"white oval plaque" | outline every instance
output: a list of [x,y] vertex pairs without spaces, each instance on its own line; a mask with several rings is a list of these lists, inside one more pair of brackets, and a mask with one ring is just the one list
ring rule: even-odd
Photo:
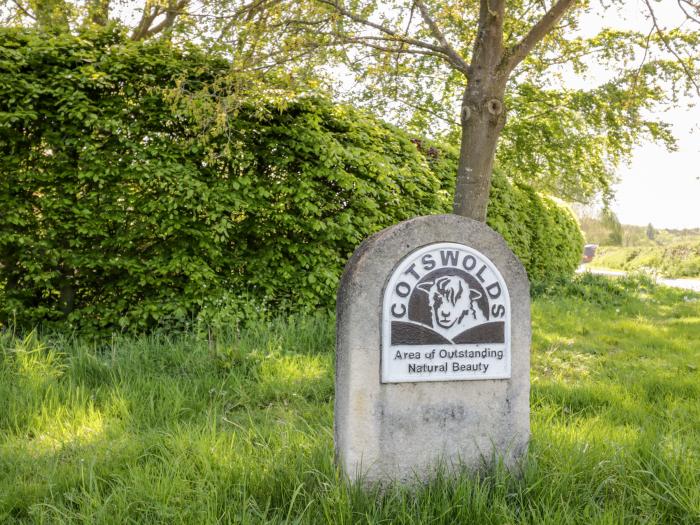
[[479,251],[462,244],[444,242],[427,245],[413,252],[403,259],[394,270],[384,290],[382,316],[381,381],[387,383],[495,379],[511,378],[510,327],[510,300],[504,279],[493,263]]

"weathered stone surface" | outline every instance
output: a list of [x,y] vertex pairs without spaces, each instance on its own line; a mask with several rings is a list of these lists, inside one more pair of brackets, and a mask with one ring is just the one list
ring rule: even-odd
[[[526,449],[529,436],[529,386],[530,312],[529,285],[524,268],[507,246],[501,236],[482,223],[454,215],[441,215],[412,219],[382,231],[367,240],[358,248],[346,267],[338,292],[337,315],[335,428],[336,460],[350,479],[368,483],[393,480],[403,482],[430,479],[438,463],[449,470],[462,467],[477,468],[499,456],[508,465],[513,465]],[[385,289],[394,271],[406,258],[433,243],[453,243],[466,246],[485,256],[497,269],[506,286],[509,303],[507,328],[508,374],[499,371],[501,379],[482,379],[467,374],[461,381],[425,374],[414,382],[401,378],[382,382],[382,323]]]

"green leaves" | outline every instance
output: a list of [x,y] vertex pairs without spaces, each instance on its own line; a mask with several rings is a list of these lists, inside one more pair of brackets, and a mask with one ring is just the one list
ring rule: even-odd
[[183,78],[190,86],[214,81],[227,70],[227,63],[191,48],[184,51],[163,42],[133,44],[99,35],[48,37],[30,32],[4,31],[0,60],[9,66],[0,70],[1,158],[0,203],[7,212],[0,215],[0,282],[5,282],[0,316],[28,326],[40,322],[58,322],[93,331],[116,329],[145,330],[157,325],[186,323],[224,295],[232,306],[247,309],[234,298],[242,296],[270,308],[331,307],[343,263],[363,238],[391,223],[444,208],[438,181],[414,145],[399,131],[349,107],[335,106],[322,99],[289,100],[285,112],[274,107],[261,111],[265,101],[245,103],[226,124],[226,133],[207,132],[191,118],[190,107],[173,103],[169,91]]
[[[172,101],[171,90],[177,85],[201,85],[229,72],[226,62],[191,48],[181,49],[164,42],[128,43],[112,33],[73,38],[4,30],[0,52],[0,104],[0,194],[0,319],[28,326],[52,322],[94,332],[117,330],[144,331],[158,326],[179,327],[196,320],[212,322],[234,321],[281,311],[333,307],[338,281],[345,263],[359,243],[374,232],[411,217],[449,212],[456,168],[454,151],[411,138],[404,132],[354,108],[313,97],[289,98],[282,111],[275,100],[249,99],[220,127],[204,128],[184,100]],[[511,184],[501,177],[495,185],[489,221],[503,234],[534,277],[571,271],[580,251],[575,222],[526,187]]]

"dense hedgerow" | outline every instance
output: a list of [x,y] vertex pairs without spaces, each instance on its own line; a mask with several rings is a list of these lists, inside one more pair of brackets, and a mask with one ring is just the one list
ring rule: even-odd
[[[319,98],[298,98],[281,111],[258,102],[242,106],[221,133],[206,134],[166,93],[178,83],[194,91],[227,71],[228,63],[192,47],[181,49],[165,42],[131,43],[115,32],[55,36],[16,30],[2,30],[0,52],[0,208],[0,319],[27,326],[54,322],[87,330],[142,330],[169,323],[180,324],[197,316],[210,321],[258,314],[264,308],[332,307],[342,265],[362,239],[386,226],[419,215],[448,212],[455,160],[448,152],[424,151],[403,132],[360,111]],[[506,238],[534,278],[570,272],[578,257],[580,238],[575,222],[550,201],[499,176],[495,183],[488,221]]]

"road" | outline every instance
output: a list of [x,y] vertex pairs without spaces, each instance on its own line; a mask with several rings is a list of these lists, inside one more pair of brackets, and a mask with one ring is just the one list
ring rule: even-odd
[[[658,284],[700,292],[700,279],[677,279],[657,278],[656,281]],[[621,271],[586,267],[586,265],[582,265],[578,268],[577,273],[589,272],[595,274],[614,276],[618,277],[626,275],[627,272]]]

